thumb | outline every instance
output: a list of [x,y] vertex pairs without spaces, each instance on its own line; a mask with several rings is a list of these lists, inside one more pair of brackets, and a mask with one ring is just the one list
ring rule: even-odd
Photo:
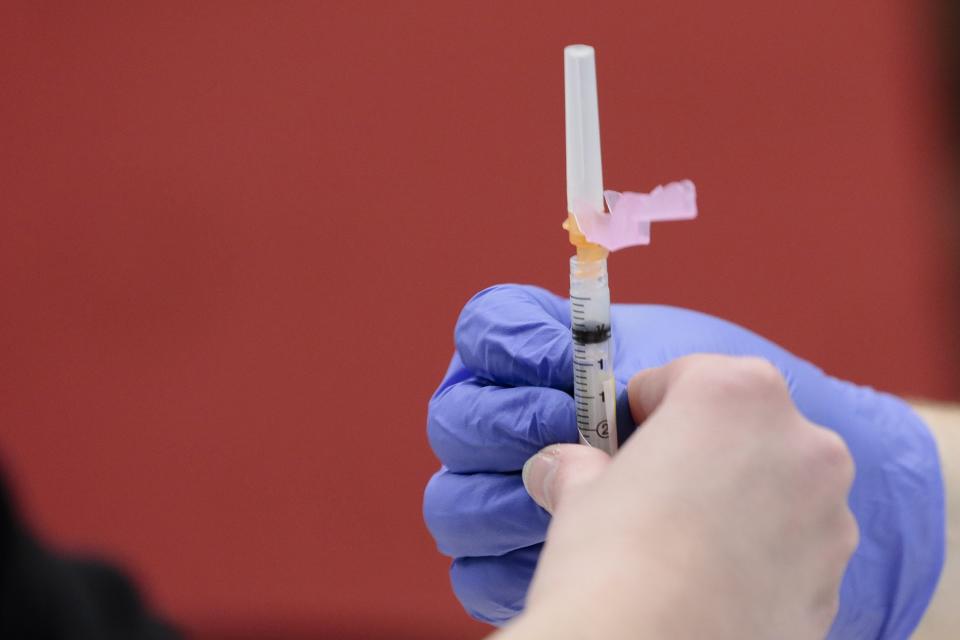
[[534,501],[550,513],[555,513],[559,505],[579,488],[583,487],[600,475],[610,461],[610,457],[603,451],[586,445],[576,444],[556,444],[545,448],[527,460],[523,468],[522,475],[525,488]]

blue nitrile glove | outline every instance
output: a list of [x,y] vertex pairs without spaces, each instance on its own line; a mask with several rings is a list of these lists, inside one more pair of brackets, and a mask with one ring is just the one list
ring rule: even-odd
[[[424,516],[441,552],[454,558],[451,573],[454,591],[471,616],[500,625],[521,611],[550,517],[528,497],[519,475],[524,461],[547,444],[578,441],[572,392],[572,351],[567,300],[532,286],[502,285],[481,292],[464,307],[455,331],[456,353],[445,377],[430,403],[428,429],[431,445],[444,466],[426,486]],[[914,630],[932,595],[943,563],[945,536],[943,488],[935,442],[923,423],[901,399],[829,377],[816,367],[742,327],[697,312],[663,306],[613,305],[614,366],[620,390],[634,373],[695,352],[760,356],[774,363],[786,377],[794,403],[807,418],[842,435],[857,465],[849,503],[860,527],[861,541],[842,582],[840,608],[829,637],[845,639],[906,638]],[[622,415],[618,420],[620,431],[626,431]]]

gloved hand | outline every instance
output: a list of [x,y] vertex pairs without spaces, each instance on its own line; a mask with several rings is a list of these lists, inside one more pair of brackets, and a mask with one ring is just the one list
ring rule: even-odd
[[[578,441],[572,392],[572,352],[568,301],[534,286],[502,285],[478,293],[463,309],[455,331],[456,352],[443,381],[430,402],[428,424],[430,443],[443,466],[426,486],[423,516],[441,552],[454,558],[450,576],[457,596],[472,617],[500,625],[521,611],[550,517],[527,495],[519,473],[525,461],[547,444]],[[840,609],[828,637],[841,639],[906,638],[916,626],[932,596],[944,559],[944,496],[936,445],[923,422],[898,398],[829,377],[816,367],[743,328],[694,311],[651,305],[612,305],[614,368],[620,390],[636,371],[663,365],[685,354],[702,353],[760,356],[774,363],[786,378],[793,401],[808,420],[834,430],[844,439],[856,464],[856,476],[850,495],[850,506],[858,522],[861,539],[841,585]],[[603,531],[597,531],[597,544],[603,544]]]

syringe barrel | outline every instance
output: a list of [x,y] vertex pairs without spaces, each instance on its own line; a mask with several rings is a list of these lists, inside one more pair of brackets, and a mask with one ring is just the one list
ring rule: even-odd
[[617,438],[615,415],[616,389],[613,371],[609,288],[605,259],[582,260],[574,255],[570,261],[570,284],[571,330],[574,354],[574,391],[578,427],[582,441],[611,453],[616,450]]

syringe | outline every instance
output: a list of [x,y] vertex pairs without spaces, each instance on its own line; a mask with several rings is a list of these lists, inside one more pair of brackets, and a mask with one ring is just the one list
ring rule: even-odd
[[583,442],[612,454],[617,450],[616,399],[616,384],[613,372],[609,291],[606,260],[608,251],[599,245],[589,242],[581,232],[573,213],[576,207],[586,207],[599,213],[604,209],[594,48],[584,45],[571,45],[564,49],[566,134],[566,163],[568,210],[569,214],[564,226],[577,252],[570,260],[570,297],[574,366],[574,393],[578,429]]

